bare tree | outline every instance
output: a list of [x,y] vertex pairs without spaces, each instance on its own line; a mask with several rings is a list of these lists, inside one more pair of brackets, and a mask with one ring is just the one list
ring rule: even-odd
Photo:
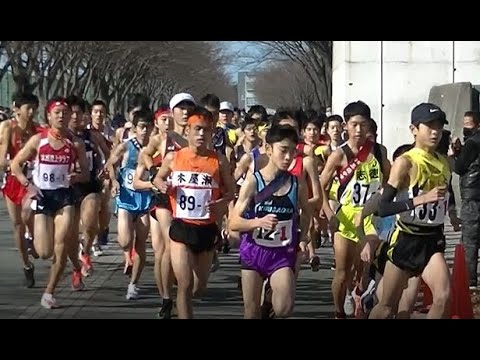
[[313,87],[307,76],[299,64],[290,61],[288,62],[282,62],[274,64],[263,70],[256,73],[254,86],[256,95],[260,103],[270,108],[287,107],[296,107],[300,106],[305,109],[312,108],[318,108],[320,105],[316,99]]

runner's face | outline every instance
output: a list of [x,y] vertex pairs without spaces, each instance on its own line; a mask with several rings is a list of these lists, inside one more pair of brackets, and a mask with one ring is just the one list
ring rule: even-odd
[[335,141],[339,141],[341,138],[341,134],[343,130],[343,128],[339,121],[332,121],[328,123],[327,133],[332,140]]
[[420,145],[429,149],[435,149],[438,145],[442,137],[444,124],[440,121],[437,120],[426,123],[421,123],[416,126],[411,125],[412,132],[416,139],[416,143]]
[[366,140],[368,128],[368,119],[360,115],[355,115],[348,120],[347,124],[347,128],[348,138],[352,140],[361,144]]
[[188,101],[183,101],[177,105],[173,110],[173,119],[175,123],[182,127],[183,127],[187,126],[188,118],[189,115],[193,110],[195,106],[194,104]]
[[222,110],[219,115],[219,119],[222,124],[231,124],[232,122],[233,116],[233,112],[232,112],[228,110]]
[[212,137],[212,123],[205,119],[197,121],[186,128],[188,139],[190,145],[199,148],[207,148],[207,141],[211,141]]
[[311,123],[309,123],[306,127],[303,132],[304,140],[311,144],[314,144],[318,142],[320,137],[320,130],[315,124]]
[[24,104],[18,109],[17,113],[19,117],[23,120],[28,121],[33,121],[35,115],[38,108],[35,104]]
[[152,132],[153,128],[153,124],[147,122],[141,121],[140,120],[135,128],[135,131],[136,137],[139,142],[139,143],[143,145],[147,143],[151,132]]
[[71,111],[70,110],[67,106],[63,105],[60,105],[53,107],[47,115],[48,120],[51,127],[58,130],[66,128],[68,123]]
[[84,121],[83,116],[84,114],[81,108],[77,105],[73,105],[71,108],[71,113],[69,121],[69,127],[73,129],[73,130],[77,130],[83,127],[84,126],[83,119]]
[[296,153],[296,144],[289,139],[285,139],[271,145],[267,144],[266,152],[269,157],[271,162],[280,170],[287,171]]
[[92,114],[92,122],[94,126],[98,127],[104,124],[104,122],[106,115],[106,110],[104,106],[102,105],[94,105],[92,109],[91,116]]
[[246,125],[244,130],[245,136],[246,139],[251,142],[255,141],[257,137],[257,128],[255,124],[248,124],[250,125]]
[[164,133],[165,132],[169,129],[170,117],[170,115],[168,114],[163,114],[156,118],[156,125],[160,132]]

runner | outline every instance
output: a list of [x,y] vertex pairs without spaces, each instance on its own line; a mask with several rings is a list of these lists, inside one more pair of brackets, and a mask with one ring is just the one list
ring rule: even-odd
[[165,192],[167,188],[167,177],[171,174],[171,182],[172,190],[169,194],[173,213],[173,219],[169,230],[171,261],[174,273],[178,283],[177,292],[177,309],[179,318],[193,318],[192,295],[201,295],[206,288],[212,261],[215,239],[218,229],[216,223],[218,214],[221,214],[233,198],[233,180],[230,173],[230,167],[225,157],[207,148],[207,143],[211,141],[213,126],[213,118],[210,112],[198,106],[188,117],[188,123],[185,129],[189,146],[178,151],[166,155],[154,181],[156,187]]
[[[67,258],[67,251],[69,246],[67,233],[70,231],[74,217],[74,196],[71,184],[88,181],[88,167],[84,145],[80,142],[67,140],[67,125],[70,114],[70,109],[64,98],[58,97],[48,101],[46,108],[46,117],[50,125],[50,129],[32,137],[13,159],[11,166],[12,172],[28,192],[27,196],[36,198],[32,203],[32,208],[35,212],[34,229],[36,250],[42,259],[48,259],[53,256],[49,280],[41,300],[41,305],[48,309],[57,308],[58,306],[53,295],[56,287],[63,274]],[[32,182],[24,175],[22,169],[26,162],[35,157],[35,162],[32,177]],[[81,168],[72,172],[77,157]]]
[[[91,118],[92,118],[91,123],[87,125],[87,129],[92,133],[96,133],[101,134],[104,138],[109,151],[105,150],[102,146],[98,148],[101,166],[104,167],[110,155],[110,149],[112,148],[114,134],[112,129],[106,124],[107,108],[106,104],[101,100],[96,100],[92,103]],[[93,243],[93,256],[100,256],[102,253],[101,245],[105,245],[108,243],[109,225],[111,217],[110,194],[110,180],[107,178],[102,181],[102,188],[100,194],[101,199],[100,202],[101,206],[100,209],[98,229],[98,235]]]
[[[306,183],[303,177],[298,178],[287,171],[295,155],[298,138],[297,132],[289,126],[279,125],[269,130],[266,137],[266,148],[269,159],[268,164],[260,170],[248,175],[240,190],[240,194],[230,217],[230,230],[243,232],[240,250],[242,269],[242,290],[244,302],[244,318],[260,318],[262,289],[264,280],[269,280],[272,293],[272,304],[276,317],[289,317],[293,309],[295,296],[295,273],[297,258],[297,246],[302,242],[302,248],[306,248],[306,237],[310,218],[308,212]],[[299,208],[306,209],[300,221],[300,240],[297,231],[297,216]]]
[[[31,200],[26,196],[27,191],[13,174],[10,169],[11,161],[16,155],[25,145],[28,140],[37,133],[43,130],[33,120],[37,111],[39,102],[38,97],[29,93],[18,93],[13,96],[13,100],[16,117],[13,119],[3,121],[0,126],[0,163],[5,172],[5,183],[2,189],[10,219],[13,226],[13,236],[23,264],[25,279],[25,286],[30,289],[35,285],[34,272],[34,265],[29,259],[29,252],[34,258],[38,258],[32,241],[26,234],[28,226],[30,235],[33,235],[33,212],[29,209]],[[23,170],[26,177],[31,180],[33,161],[27,161]]]
[[423,103],[416,106],[412,111],[410,128],[415,138],[415,147],[397,159],[392,168],[391,174],[380,199],[378,213],[382,217],[398,214],[395,228],[390,237],[387,254],[388,258],[385,268],[382,295],[380,301],[371,311],[370,318],[389,318],[393,316],[409,278],[421,275],[427,286],[432,290],[433,302],[427,318],[447,318],[449,314],[450,282],[450,273],[444,257],[445,239],[443,228],[444,220],[448,207],[447,187],[451,177],[451,172],[446,157],[436,153],[435,149],[440,141],[444,124],[448,124],[445,113],[435,104]]
[[[154,274],[157,287],[163,303],[164,293],[164,287],[161,269],[162,259],[165,252],[165,242],[169,240],[164,238],[165,231],[162,229],[162,225],[158,219],[164,217],[162,210],[167,204],[167,216],[170,217],[168,211],[170,208],[168,201],[168,197],[164,194],[159,194],[150,180],[144,181],[147,170],[142,154],[144,150],[148,150],[148,147],[160,143],[161,152],[154,154],[153,159],[154,166],[150,169],[156,169],[160,168],[166,149],[169,145],[167,142],[167,137],[170,121],[171,111],[167,105],[162,105],[154,114],[155,125],[158,130],[157,135],[151,136],[147,147],[143,149],[138,162],[134,177],[133,186],[135,190],[153,190],[156,194],[153,199],[150,214],[150,228],[152,241],[152,245],[154,252]],[[160,310],[157,317],[164,318],[165,314]],[[170,311],[167,315],[170,318]]]
[[[189,145],[185,137],[185,129],[187,125],[189,115],[195,107],[195,101],[192,95],[185,93],[180,93],[173,96],[169,104],[173,121],[173,130],[169,131],[165,139],[160,135],[153,136],[147,146],[142,151],[141,155],[147,169],[149,169],[151,181],[155,178],[156,173],[158,169],[153,160],[154,156],[161,154],[163,159],[170,152],[177,151]],[[154,209],[156,218],[159,223],[164,241],[164,251],[161,260],[161,275],[163,288],[162,299],[162,305],[158,314],[159,318],[167,319],[171,317],[171,313],[173,306],[173,302],[171,299],[171,293],[173,285],[173,272],[170,259],[170,251],[169,230],[172,219],[172,213],[169,200],[166,196],[156,196]]]
[[151,191],[136,191],[133,187],[133,181],[140,151],[148,142],[150,134],[153,128],[152,114],[146,111],[140,110],[133,114],[132,127],[135,133],[135,137],[122,143],[114,149],[110,158],[107,163],[107,167],[111,175],[112,189],[112,196],[116,198],[118,210],[118,242],[123,250],[128,263],[129,260],[129,252],[131,248],[135,248],[135,255],[133,259],[131,279],[127,289],[126,300],[133,300],[138,299],[139,293],[138,283],[145,264],[146,252],[146,242],[149,230],[149,211],[152,199]]
[[[71,110],[70,120],[68,126],[69,133],[77,138],[84,144],[88,163],[88,170],[90,174],[88,182],[73,185],[75,197],[75,214],[72,229],[69,233],[71,237],[69,243],[73,245],[69,253],[70,260],[74,266],[74,271],[72,279],[72,290],[83,290],[83,285],[81,281],[80,269],[82,275],[86,277],[93,273],[93,268],[90,256],[92,246],[95,238],[100,235],[99,220],[101,205],[101,194],[103,187],[103,180],[107,174],[103,167],[101,153],[110,156],[110,150],[105,139],[100,132],[86,129],[86,123],[84,123],[86,106],[85,100],[71,94],[66,100]],[[81,268],[77,267],[76,262],[78,258],[78,234],[81,220],[82,225],[83,241],[80,257],[82,264]]]
[[[355,294],[355,317],[363,317],[360,296],[363,291],[358,274],[362,274],[355,265],[360,262],[359,251],[357,244],[359,240],[354,223],[354,218],[361,210],[372,194],[379,190],[382,185],[383,178],[388,177],[385,173],[390,166],[385,153],[366,138],[368,129],[370,116],[370,108],[365,103],[358,101],[347,105],[344,110],[344,114],[349,140],[329,156],[321,175],[322,190],[324,194],[323,209],[328,220],[334,237],[334,249],[336,268],[332,286],[332,290],[335,307],[335,318],[346,318],[344,307],[346,294],[348,289],[353,291],[353,284],[358,283]],[[334,176],[338,176],[339,182],[337,196],[340,206],[336,214],[331,208],[328,199],[327,193]],[[365,229],[368,237],[378,237],[370,217],[365,220]],[[353,268],[357,269],[357,279],[354,279],[355,272]]]

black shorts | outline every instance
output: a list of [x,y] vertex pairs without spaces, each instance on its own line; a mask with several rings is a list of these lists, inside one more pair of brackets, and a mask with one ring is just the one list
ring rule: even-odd
[[387,252],[389,247],[388,242],[384,241],[380,242],[380,243],[375,251],[374,256],[372,263],[371,268],[370,278],[375,279],[375,272],[377,272],[381,275],[384,276],[383,275],[388,258]]
[[216,223],[205,225],[197,225],[186,223],[179,219],[173,219],[169,231],[169,236],[173,241],[185,244],[195,255],[203,252],[210,251],[214,249],[216,237],[218,233],[218,227]]
[[153,196],[152,203],[152,207],[150,211],[150,215],[156,220],[157,220],[155,211],[157,208],[169,210],[171,212],[172,212],[170,200],[168,195],[161,193],[160,194],[156,194]]
[[72,188],[64,188],[53,190],[42,190],[43,196],[35,199],[32,203],[32,208],[35,212],[35,214],[42,214],[53,217],[59,211],[65,207],[69,206],[73,206],[75,202],[74,192]]
[[73,186],[74,193],[75,199],[75,205],[79,207],[86,196],[92,193],[96,194],[101,193],[103,187],[101,183],[98,181],[90,181],[92,182],[84,183],[80,183]]
[[[388,258],[391,262],[399,268],[410,273],[411,276],[417,276],[421,275],[431,258],[436,253],[444,253],[446,246],[446,241],[442,225],[434,228],[423,228],[419,231],[426,233],[424,235],[407,233],[397,228],[392,233],[389,240],[389,247],[387,252]],[[420,230],[417,226],[416,230]]]

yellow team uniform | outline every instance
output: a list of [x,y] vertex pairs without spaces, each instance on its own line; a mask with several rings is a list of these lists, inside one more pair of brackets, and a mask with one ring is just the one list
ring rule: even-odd
[[[388,259],[398,267],[415,275],[421,274],[433,254],[445,251],[445,238],[443,232],[444,219],[448,209],[448,193],[443,201],[418,206],[412,210],[397,215],[395,227],[389,238]],[[413,148],[401,156],[408,158],[416,169],[416,176],[410,180],[409,188],[399,192],[396,197],[397,201],[407,200],[428,192],[438,186],[448,186],[451,176],[451,172],[447,158],[437,153],[428,153],[418,148]]]

